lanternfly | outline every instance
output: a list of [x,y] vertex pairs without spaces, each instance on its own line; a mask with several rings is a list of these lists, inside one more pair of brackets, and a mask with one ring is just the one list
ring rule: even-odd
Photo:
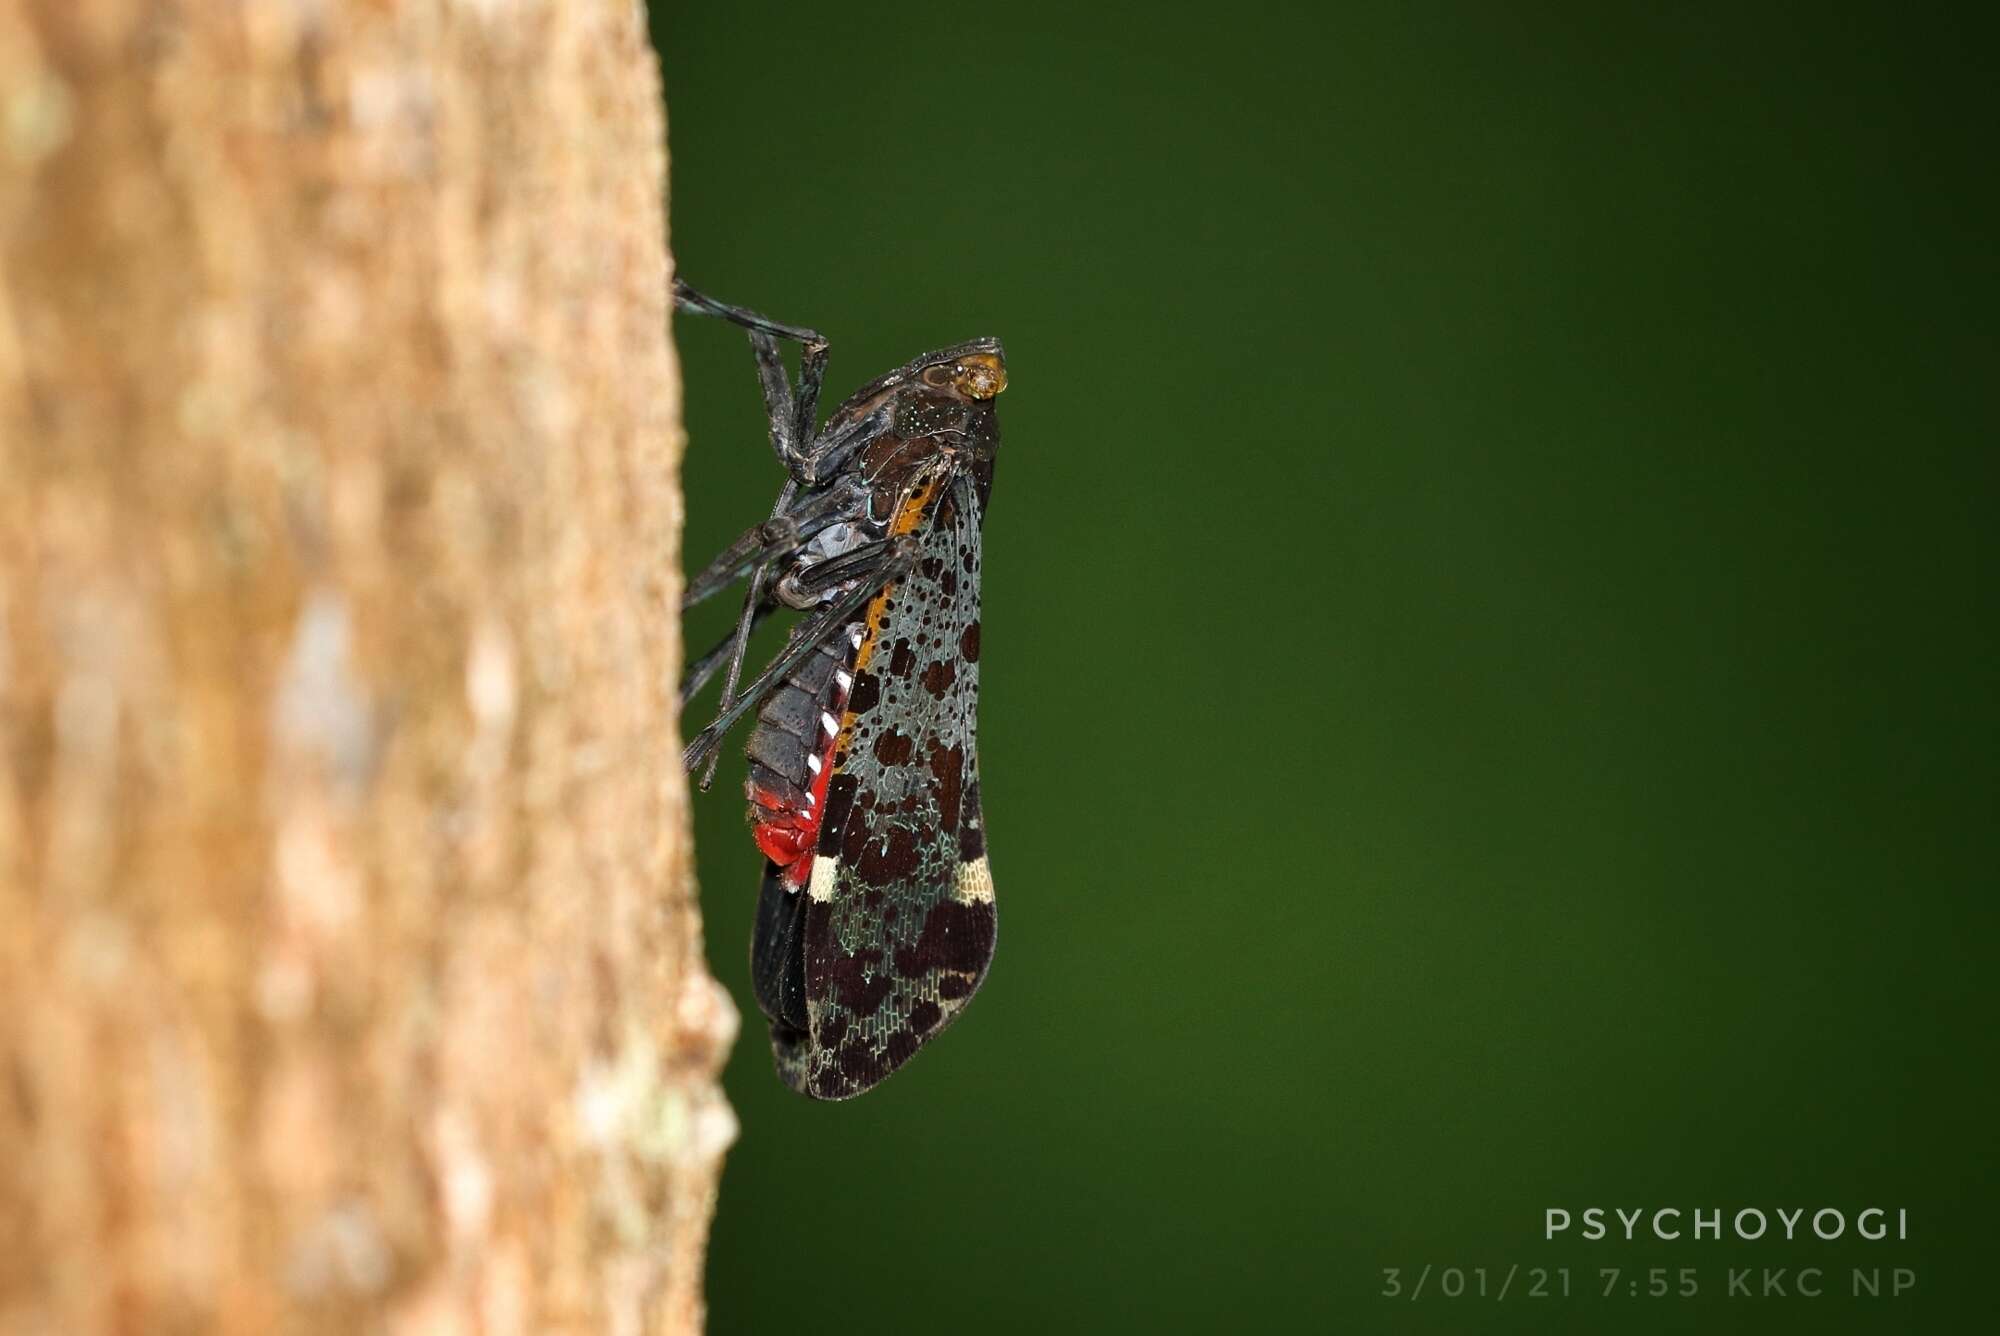
[[[709,783],[723,734],[753,709],[747,786],[754,840],[766,857],[751,955],[756,996],[768,1018],[778,1074],[795,1089],[819,1099],[848,1099],[886,1078],[956,1017],[983,980],[994,950],[996,919],[980,802],[975,729],[979,671],[981,534],[999,438],[994,400],[1007,384],[1000,342],[984,338],[924,355],[864,386],[815,426],[829,346],[821,335],[712,300],[675,280],[677,308],[726,319],[749,330],[770,423],[771,445],[789,475],[769,520],[749,529],[689,581],[684,608],[745,579],[749,585],[734,633],[691,666],[680,691],[683,703],[721,669],[725,678],[716,719],[687,745],[683,763]],[[738,687],[751,629],[779,607],[804,613],[776,658],[746,686]],[[803,345],[796,387],[787,382],[779,339]]]

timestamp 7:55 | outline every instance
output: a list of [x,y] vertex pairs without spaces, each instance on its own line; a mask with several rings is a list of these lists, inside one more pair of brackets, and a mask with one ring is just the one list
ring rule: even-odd
[[[1504,1301],[1511,1294],[1532,1299],[1573,1297],[1571,1268],[1520,1267],[1512,1264],[1494,1284],[1495,1271],[1483,1266],[1464,1267],[1425,1265],[1409,1280],[1405,1268],[1383,1267],[1379,1297],[1415,1301],[1429,1293],[1450,1299],[1466,1297]],[[1625,1268],[1599,1267],[1600,1297],[1695,1297],[1700,1291],[1697,1268],[1690,1266],[1678,1268],[1654,1267],[1628,1274]]]

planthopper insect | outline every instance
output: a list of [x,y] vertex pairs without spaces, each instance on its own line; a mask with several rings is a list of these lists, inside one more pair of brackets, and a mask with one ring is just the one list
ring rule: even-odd
[[[981,983],[994,952],[996,921],[980,803],[975,718],[979,682],[981,535],[999,437],[994,400],[1007,384],[1001,343],[985,338],[928,353],[864,386],[815,426],[829,346],[819,334],[710,299],[675,279],[676,308],[728,320],[748,330],[769,419],[771,445],[788,475],[769,520],[751,527],[688,582],[685,609],[744,579],[748,586],[734,633],[691,665],[681,688],[682,705],[721,669],[724,681],[716,718],[688,744],[682,761],[708,787],[723,735],[747,712],[757,716],[747,743],[749,818],[764,864],[751,957],[756,996],[769,1020],[777,1072],[794,1089],[818,1099],[848,1099],[881,1082],[952,1021]],[[803,613],[772,663],[738,688],[752,627],[779,608]],[[788,384],[779,340],[802,345],[797,385]]]

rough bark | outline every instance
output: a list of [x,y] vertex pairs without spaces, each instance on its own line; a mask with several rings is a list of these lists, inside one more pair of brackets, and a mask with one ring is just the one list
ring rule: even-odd
[[678,671],[679,397],[667,323],[662,99],[640,9],[629,0],[225,5],[129,0],[0,0],[0,1333],[687,1331],[700,1326],[699,1270],[720,1157],[735,1129],[714,1079],[737,1018],[702,962],[671,688]]

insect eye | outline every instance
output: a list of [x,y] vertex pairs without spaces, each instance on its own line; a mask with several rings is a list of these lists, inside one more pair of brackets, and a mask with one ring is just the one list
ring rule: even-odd
[[949,383],[951,378],[951,368],[941,365],[936,365],[925,368],[921,375],[922,381],[927,385],[934,387],[943,387]]

